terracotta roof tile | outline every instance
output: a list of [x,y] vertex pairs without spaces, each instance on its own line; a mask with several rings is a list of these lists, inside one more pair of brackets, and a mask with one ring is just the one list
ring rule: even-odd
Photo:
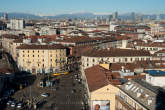
[[65,49],[65,47],[61,45],[36,45],[34,44],[30,45],[26,44],[23,44],[18,47],[16,48],[19,49]]
[[123,49],[113,48],[108,49],[110,50],[106,49],[92,49],[92,50],[82,54],[84,55],[82,56],[97,57],[121,57],[136,56],[150,56],[152,55],[148,52],[150,51],[141,50],[137,50]]
[[115,78],[120,74],[118,73],[116,73],[116,75],[108,70],[107,70],[102,67],[98,65],[97,65],[95,66],[94,66],[90,68],[85,69],[85,72],[87,80],[89,91],[91,92],[101,88],[111,83],[112,84],[116,85],[120,85],[121,84],[119,79],[112,79]]

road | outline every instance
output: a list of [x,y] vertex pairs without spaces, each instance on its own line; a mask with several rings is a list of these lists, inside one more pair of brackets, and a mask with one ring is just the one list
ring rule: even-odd
[[[66,75],[61,76],[57,76],[55,79],[57,78],[60,79],[59,83],[55,83],[55,85],[54,86],[49,88],[47,87],[41,88],[37,86],[42,76],[38,76],[37,74],[36,79],[33,84],[23,89],[16,92],[12,97],[18,101],[22,100],[25,101],[30,100],[32,99],[34,104],[35,103],[41,102],[43,104],[37,109],[42,110],[81,110],[81,109],[83,106],[83,98],[84,90],[81,83],[80,85],[77,80],[76,82],[74,75],[75,73],[73,72]],[[43,93],[50,93],[50,96],[45,98],[40,95]],[[11,107],[7,107],[6,110],[11,110]],[[58,87],[57,91],[53,89],[56,87]]]
[[[73,74],[69,74],[71,75],[65,76],[63,77],[61,81],[59,86],[60,86],[59,92],[58,90],[56,93],[56,97],[57,95],[56,100],[57,98],[56,103],[56,104],[58,108],[58,110],[81,110],[83,101],[83,92],[82,94],[83,88],[82,89],[81,84],[76,83],[75,79],[73,78]],[[77,91],[73,92],[73,90],[74,89]],[[75,83],[75,86],[73,86],[73,83]]]

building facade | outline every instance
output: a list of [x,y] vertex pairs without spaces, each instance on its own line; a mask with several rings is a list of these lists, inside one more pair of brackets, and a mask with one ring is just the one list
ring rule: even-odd
[[82,70],[93,66],[102,63],[100,62],[115,63],[131,63],[137,61],[141,61],[152,60],[152,57],[150,53],[146,51],[140,50],[136,50],[122,49],[111,48],[107,49],[103,49],[99,50],[100,49],[94,49],[83,54],[81,58],[82,66],[81,64]]
[[25,21],[22,19],[12,19],[11,18],[9,27],[10,29],[21,30],[25,28]]
[[22,45],[18,47],[17,48],[17,52],[18,56],[17,60],[19,69],[22,70],[30,72],[35,74],[36,73],[50,73],[54,72],[62,67],[66,64],[66,51],[65,47],[64,47],[60,45],[37,45],[33,44],[29,45],[25,44],[26,45]]
[[160,87],[155,87],[143,80],[136,80],[138,79],[129,81],[123,85],[119,87],[119,93],[120,94],[116,95],[116,110],[164,110],[164,105],[165,99],[164,101],[165,94],[164,90],[159,88]]

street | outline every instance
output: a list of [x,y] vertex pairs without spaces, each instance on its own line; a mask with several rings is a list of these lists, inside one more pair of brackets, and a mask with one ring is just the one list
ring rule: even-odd
[[[28,86],[23,89],[16,92],[12,97],[13,98],[17,101],[22,101],[27,103],[29,101],[28,105],[35,104],[37,105],[37,109],[40,110],[80,110],[82,109],[84,105],[83,98],[84,90],[82,84],[76,80],[75,75],[76,73],[73,72],[66,75],[57,76],[52,79],[54,80],[59,79],[59,82],[56,82],[53,87],[45,87],[43,88],[39,87],[39,85],[40,79],[44,76],[42,75],[38,75],[37,74],[36,79],[33,84]],[[44,97],[40,95],[43,93],[47,93],[51,94],[47,97]],[[6,110],[10,110],[13,109],[18,110],[15,108],[10,107],[12,106],[8,106],[7,105]]]

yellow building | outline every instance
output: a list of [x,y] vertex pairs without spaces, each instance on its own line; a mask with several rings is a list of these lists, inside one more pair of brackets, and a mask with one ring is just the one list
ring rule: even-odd
[[61,45],[47,45],[35,44],[27,45],[29,44],[24,44],[18,47],[17,48],[17,52],[18,56],[17,60],[18,66],[20,70],[27,71],[35,74],[36,73],[51,73],[62,67],[66,64],[66,48]]
[[22,44],[23,44],[23,39],[18,39],[14,40],[11,44],[10,54],[11,54],[15,62],[16,60],[17,62],[17,55],[16,48]]
[[19,36],[13,35],[6,35],[8,34],[2,36],[2,46],[5,51],[11,54],[12,44],[13,41],[19,38]]
[[101,102],[102,103],[106,102],[107,104],[106,108],[111,110],[115,110],[115,94],[116,96],[119,92],[119,90],[117,86],[121,85],[120,81],[117,79],[112,79],[113,73],[112,73],[108,70],[102,67],[102,66],[97,65],[86,69],[85,68],[86,82],[86,87],[88,92],[87,95],[87,99],[91,109],[93,110],[96,104],[99,103],[99,106]]

